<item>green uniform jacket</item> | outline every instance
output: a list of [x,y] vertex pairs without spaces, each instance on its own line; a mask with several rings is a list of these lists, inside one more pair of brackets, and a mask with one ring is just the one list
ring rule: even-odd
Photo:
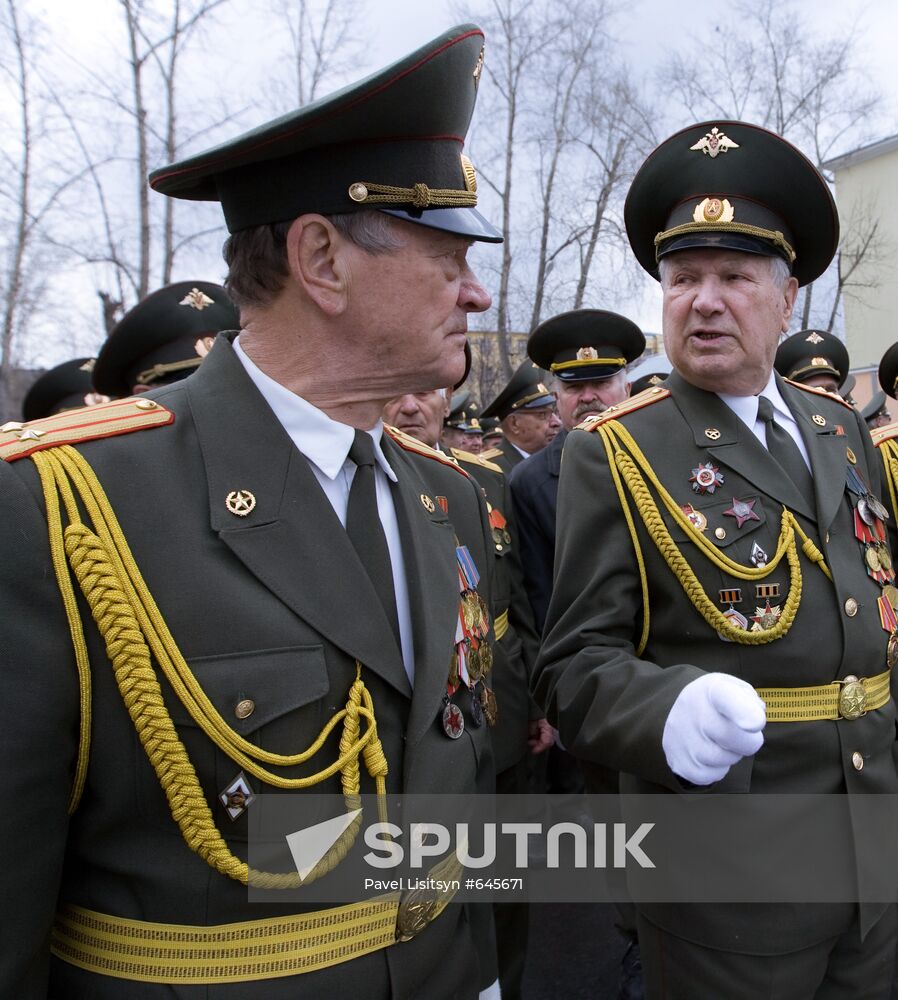
[[539,643],[524,585],[519,553],[519,539],[513,521],[507,480],[503,473],[489,469],[485,460],[458,449],[452,449],[453,458],[479,483],[490,508],[506,519],[506,528],[493,528],[492,546],[495,557],[495,615],[508,611],[508,629],[494,647],[494,662],[491,681],[498,702],[498,723],[492,730],[497,774],[505,771],[520,761],[528,751],[529,720],[537,715],[530,694],[530,677]]
[[[817,505],[813,510],[746,426],[716,395],[695,388],[674,372],[664,385],[671,393],[619,417],[676,503],[693,506],[707,521],[704,535],[735,561],[749,567],[753,542],[774,555],[783,505],[795,512],[802,527],[824,553],[835,583],[801,556],[803,588],[796,618],[787,635],[766,645],[750,646],[724,641],[697,611],[647,533],[631,501],[648,578],[650,631],[643,655],[635,655],[643,623],[642,590],[633,548],[599,432],[575,430],[566,441],[560,478],[554,591],[535,677],[535,694],[568,749],[583,761],[603,764],[621,772],[621,792],[682,791],[683,787],[666,763],[661,736],[670,709],[683,687],[706,671],[730,672],[758,688],[825,684],[852,674],[871,677],[885,670],[888,637],[881,627],[877,606],[880,587],[867,575],[845,488],[849,448],[873,492],[882,497],[879,466],[860,416],[825,394],[801,391],[778,379],[779,389],[796,418],[812,461]],[[898,791],[892,751],[896,735],[894,700],[856,720],[767,724],[761,751],[733,766],[723,780],[709,789],[734,792],[877,793]],[[844,906],[736,907],[639,904],[650,920],[675,934],[716,948],[770,954],[799,949],[837,933],[846,916]],[[754,582],[733,578],[706,558],[665,510],[664,522],[709,597],[722,612],[730,605],[718,601],[721,589],[741,587],[743,601],[735,607],[748,618],[766,601],[756,598]],[[694,493],[689,479],[700,464],[711,462],[725,478],[714,493]],[[757,520],[746,520],[741,528],[726,512],[736,499],[753,502]],[[789,591],[786,560],[763,582],[780,584],[779,606]],[[832,832],[832,855],[854,850],[848,829]],[[863,907],[862,925],[877,917],[876,907]],[[861,771],[852,764],[856,751],[864,757]]]
[[525,456],[507,440],[505,440],[482,454],[481,457],[499,466],[504,475],[508,475],[515,466],[524,461]]
[[[173,424],[78,446],[97,473],[163,618],[208,697],[237,733],[281,755],[306,749],[345,701],[360,660],[389,767],[388,791],[471,793],[495,787],[489,728],[467,724],[460,739],[448,739],[440,723],[459,609],[456,537],[467,547],[482,576],[478,589],[489,602],[493,544],[478,487],[455,467],[400,447],[385,435],[383,449],[399,480],[394,492],[408,579],[415,648],[415,683],[412,691],[375,592],[311,469],[246,375],[227,341],[221,337],[197,374],[150,395],[176,415]],[[496,977],[490,908],[452,904],[414,939],[331,968],[295,977],[208,987],[170,987],[97,976],[48,956],[48,937],[58,900],[121,917],[164,923],[213,925],[302,911],[297,903],[248,903],[246,887],[216,872],[185,845],[124,706],[100,637],[84,601],[80,605],[93,677],[93,733],[86,787],[78,812],[69,820],[65,811],[76,757],[79,706],[72,644],[49,556],[44,503],[31,460],[0,464],[0,506],[4,528],[0,633],[7,796],[16,821],[2,823],[3,880],[0,997],[111,1000],[171,997],[242,1000],[312,997],[473,997]],[[169,712],[189,753],[218,826],[234,853],[246,857],[247,814],[231,822],[217,798],[241,769],[198,729],[159,672]],[[310,774],[337,759],[340,725],[311,764],[281,773]],[[233,490],[250,490],[258,503],[246,518],[230,514],[224,500]],[[245,698],[256,703],[252,714],[240,721],[234,707]],[[339,792],[339,774],[312,791]],[[451,521],[432,497],[447,497]],[[375,791],[363,768],[361,791]],[[253,791],[274,791],[251,778]]]

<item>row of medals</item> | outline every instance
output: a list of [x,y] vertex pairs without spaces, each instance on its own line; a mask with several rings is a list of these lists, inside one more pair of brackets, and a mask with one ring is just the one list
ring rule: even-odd
[[893,626],[889,629],[883,616],[883,627],[889,634],[887,653],[887,663],[890,670],[898,664],[898,632],[895,627],[895,614],[898,610],[898,589],[895,585],[895,572],[891,555],[886,540],[885,521],[889,519],[889,511],[871,491],[855,467],[850,463],[847,468],[846,485],[849,497],[852,504],[855,535],[861,546],[867,574],[881,586],[880,611],[882,616],[884,601]]
[[[489,618],[488,610],[482,598],[473,590],[465,590],[461,595],[459,612],[464,626],[464,639],[453,652],[450,662],[448,681],[449,692],[445,697],[442,718],[443,731],[452,739],[458,739],[464,731],[464,716],[459,706],[449,699],[464,682],[467,689],[471,718],[475,726],[480,727],[486,721],[488,725],[494,726],[498,716],[495,694],[487,685],[484,679],[491,669],[493,660],[492,651],[486,640]],[[467,683],[461,676],[459,657],[459,647],[462,652],[467,674]]]

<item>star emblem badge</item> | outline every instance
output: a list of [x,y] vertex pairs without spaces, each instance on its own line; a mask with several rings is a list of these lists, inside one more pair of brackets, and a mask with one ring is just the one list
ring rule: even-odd
[[756,499],[747,501],[743,501],[733,498],[732,504],[731,508],[723,512],[724,516],[730,516],[736,519],[737,527],[741,528],[747,521],[751,520],[760,521],[761,519],[753,509]]
[[718,487],[724,483],[724,476],[718,469],[710,463],[700,463],[698,467],[692,470],[689,481],[692,485],[693,491],[697,493],[714,493]]
[[764,608],[756,607],[756,613],[750,617],[753,623],[750,631],[757,632],[762,631],[774,627],[781,616],[782,610],[779,605],[771,605],[769,600],[767,600]]

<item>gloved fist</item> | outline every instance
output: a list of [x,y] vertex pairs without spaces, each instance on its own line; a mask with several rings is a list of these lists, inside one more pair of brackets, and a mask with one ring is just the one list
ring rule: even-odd
[[722,779],[732,765],[744,757],[757,753],[763,743],[762,731],[766,723],[766,712],[764,703],[751,686],[743,680],[724,673],[708,673],[686,685],[675,701],[666,720],[662,736],[662,745],[668,765],[681,778],[695,785],[707,785]]

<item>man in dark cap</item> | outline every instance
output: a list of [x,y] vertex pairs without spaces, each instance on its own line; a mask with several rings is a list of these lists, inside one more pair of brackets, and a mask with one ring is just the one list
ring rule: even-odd
[[891,416],[887,404],[885,391],[880,390],[875,392],[869,403],[861,409],[861,415],[870,431],[883,427],[891,422]]
[[480,454],[482,447],[483,431],[479,418],[479,407],[471,398],[469,390],[463,389],[457,393],[453,393],[448,414],[444,421],[440,440],[447,450],[458,449],[474,454]]
[[195,280],[171,284],[150,294],[127,313],[111,332],[99,353],[93,372],[94,384],[98,391],[112,397],[129,396],[185,378],[198,368],[219,331],[240,329],[239,313],[221,285]]
[[632,381],[630,390],[630,394],[634,396],[648,388],[652,388],[662,384],[669,373],[665,371],[659,371],[657,372],[649,372]]
[[[474,793],[495,787],[491,739],[481,714],[496,628],[489,609],[494,542],[479,488],[458,466],[398,432],[384,434],[380,412],[393,396],[455,384],[465,371],[467,317],[491,303],[465,258],[472,241],[502,238],[476,210],[476,174],[462,150],[482,69],[483,35],[470,24],[448,32],[380,73],[210,151],[153,172],[150,185],[168,196],[220,201],[229,228],[227,289],[243,320],[239,336],[221,335],[191,378],[85,412],[65,425],[38,423],[0,435],[0,494],[5,500],[0,633],[8,795],[16,804],[15,822],[4,824],[5,902],[15,920],[0,954],[0,995],[114,1000],[194,995],[249,1000],[314,997],[467,998],[498,994],[490,908],[454,901],[451,878],[429,898],[404,891],[334,906],[281,866],[258,872],[246,863],[247,841],[258,795],[326,793],[350,804],[359,793]],[[365,851],[352,825],[321,861],[323,871]],[[283,898],[282,885],[300,887],[305,903]]]
[[[895,945],[895,909],[893,885],[881,886],[882,870],[853,836],[863,831],[862,794],[898,792],[893,752],[896,720],[887,673],[898,652],[893,599],[898,602],[883,525],[879,468],[862,420],[848,405],[827,392],[786,382],[772,370],[779,337],[787,329],[798,289],[825,271],[838,245],[838,217],[826,182],[806,157],[777,135],[740,121],[714,121],[688,127],[661,143],[636,174],[624,206],[628,238],[641,265],[662,282],[664,346],[675,370],[658,386],[589,420],[567,439],[559,488],[555,584],[535,678],[535,695],[577,759],[620,771],[622,792],[695,793],[684,801],[710,804],[718,792],[833,793],[842,817],[819,833],[827,855],[859,889],[855,901],[813,904],[783,903],[636,902],[647,997],[724,996],[731,1000],[888,997]],[[791,877],[790,861],[777,855],[775,842],[760,841],[753,856],[739,858],[758,877]]]
[[850,365],[848,352],[843,342],[828,331],[810,329],[801,331],[783,340],[777,349],[774,366],[776,371],[785,378],[810,386],[822,388],[830,392],[838,393],[841,386],[848,377]]
[[482,454],[484,458],[495,463],[507,474],[524,459],[546,447],[557,434],[561,426],[557,413],[555,396],[546,388],[544,373],[529,360],[525,360],[516,370],[507,384],[492,402],[482,410],[481,418],[497,417],[500,421],[504,440]]
[[613,312],[595,309],[582,309],[564,313],[546,320],[535,329],[528,341],[527,352],[534,365],[551,373],[561,429],[547,447],[515,466],[510,477],[511,490],[521,534],[521,553],[526,586],[539,630],[543,627],[551,593],[555,548],[557,490],[563,446],[568,433],[584,419],[628,398],[631,391],[625,368],[645,351],[645,337],[633,321]]
[[65,411],[108,401],[107,397],[94,390],[91,373],[95,364],[95,358],[78,358],[61,363],[41,374],[30,387],[23,401],[23,421],[30,421]]

